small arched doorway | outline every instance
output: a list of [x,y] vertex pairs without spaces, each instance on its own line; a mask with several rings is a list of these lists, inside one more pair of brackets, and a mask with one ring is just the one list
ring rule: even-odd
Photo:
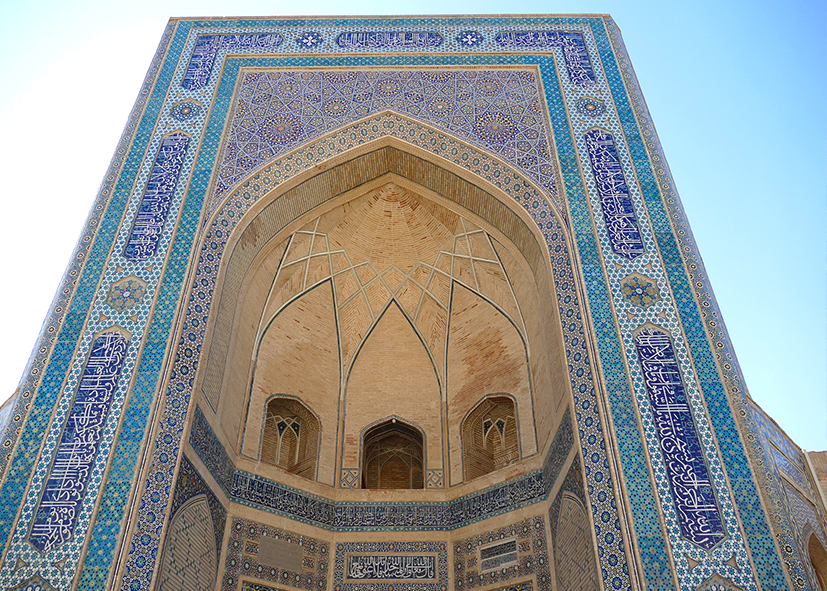
[[424,489],[423,452],[423,436],[417,429],[393,419],[370,428],[364,435],[363,450],[362,488],[371,489]]

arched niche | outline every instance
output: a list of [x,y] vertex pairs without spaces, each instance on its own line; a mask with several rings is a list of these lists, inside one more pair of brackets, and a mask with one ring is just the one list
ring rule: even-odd
[[274,396],[267,401],[264,417],[264,425],[262,431],[260,461],[277,466],[287,471],[309,479],[315,479],[318,449],[319,431],[319,421],[311,410],[297,399],[285,396]]
[[363,435],[362,474],[362,488],[386,490],[393,489],[424,489],[425,468],[424,445],[422,431],[395,418],[383,421],[367,429]]
[[[434,369],[440,392],[441,429],[436,454],[439,467],[461,466],[461,445],[444,445],[454,432],[458,442],[462,412],[452,424],[447,415],[451,370],[444,335],[450,321],[447,309],[454,294],[469,292],[490,310],[485,314],[506,319],[524,358],[524,399],[517,407],[526,414],[521,430],[524,456],[546,449],[570,393],[549,257],[542,234],[523,209],[506,195],[438,157],[387,137],[339,158],[327,169],[308,171],[258,201],[237,225],[223,252],[205,340],[205,363],[200,365],[195,387],[229,439],[237,441],[239,455],[254,460],[258,453],[258,434],[249,434],[250,425],[262,425],[249,417],[256,394],[254,381],[272,325],[296,311],[297,324],[309,323],[310,293],[318,290],[317,301],[352,289],[359,304],[344,310],[337,301],[328,317],[339,323],[335,340],[319,323],[309,328],[327,336],[322,340],[326,362],[338,358],[339,376],[318,390],[322,406],[301,397],[318,413],[321,429],[318,481],[335,485],[342,467],[359,468],[359,452],[348,458],[344,406],[347,381],[364,338],[375,326],[379,304],[392,302],[412,326]],[[400,190],[415,197],[415,206],[405,205],[451,227],[450,240],[427,265],[430,275],[413,281],[423,293],[399,292],[400,278],[412,281],[418,270],[393,261],[385,268],[375,267],[360,275],[369,265],[337,262],[330,235],[338,222],[377,193]],[[369,290],[373,282],[384,287],[388,293]],[[403,203],[409,197],[387,198],[385,202]],[[479,397],[493,389],[485,389],[467,404],[469,409]],[[359,336],[350,342],[342,336],[349,331]],[[280,377],[273,385],[274,391],[287,391],[279,386]],[[461,470],[453,483],[462,481]]]
[[811,533],[808,538],[808,554],[813,569],[816,575],[818,584],[822,591],[827,591],[827,551],[824,546],[818,538],[815,533]]
[[172,517],[168,528],[156,586],[156,591],[177,591],[181,589],[190,589],[194,591],[210,591],[214,587],[218,566],[216,557],[217,553],[212,519],[207,496],[202,494],[192,498],[179,508]]
[[484,398],[470,411],[463,421],[461,428],[464,476],[466,481],[482,476],[520,460],[519,433],[517,422],[517,414],[513,397],[506,395],[491,395]]

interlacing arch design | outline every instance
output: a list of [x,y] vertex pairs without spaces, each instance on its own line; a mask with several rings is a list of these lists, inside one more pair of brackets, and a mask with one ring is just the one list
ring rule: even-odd
[[469,414],[464,421],[462,428],[464,469],[466,481],[482,476],[512,463],[520,459],[519,440],[514,401],[510,396],[487,396]]
[[291,398],[277,397],[270,400],[267,404],[262,435],[260,461],[274,465],[297,475],[310,479],[315,479],[319,428],[318,419],[301,403]]

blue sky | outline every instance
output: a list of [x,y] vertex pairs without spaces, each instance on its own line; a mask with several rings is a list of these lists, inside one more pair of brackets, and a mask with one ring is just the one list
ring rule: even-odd
[[[561,1],[557,3],[468,1],[401,0],[392,5],[395,14],[610,13],[620,27],[702,255],[752,397],[802,446],[813,451],[827,449],[827,128],[827,3],[820,1],[767,2]],[[240,0],[234,2],[149,0],[140,4],[94,1],[64,3],[36,0],[25,3],[0,3],[0,69],[4,74],[0,105],[0,164],[6,225],[0,237],[4,268],[0,307],[3,336],[0,343],[0,400],[13,393],[168,18],[172,16],[260,16],[314,14],[379,14],[388,12],[390,3],[305,1],[295,5]]]

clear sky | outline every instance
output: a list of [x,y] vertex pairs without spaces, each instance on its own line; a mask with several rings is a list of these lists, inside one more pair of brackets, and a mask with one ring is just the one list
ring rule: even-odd
[[751,395],[800,445],[810,450],[827,450],[827,115],[827,3],[822,0],[793,0],[789,2],[700,0],[693,2],[616,0],[542,3],[530,0],[488,1],[400,0],[393,2],[305,0],[297,4],[238,0],[222,3],[209,0],[146,0],[142,2],[6,0],[0,4],[0,70],[4,75],[0,100],[0,165],[4,227],[0,235],[4,279],[0,291],[0,400],[13,393],[169,16],[269,16],[311,14],[407,14],[610,13],[621,29],[737,353]]

